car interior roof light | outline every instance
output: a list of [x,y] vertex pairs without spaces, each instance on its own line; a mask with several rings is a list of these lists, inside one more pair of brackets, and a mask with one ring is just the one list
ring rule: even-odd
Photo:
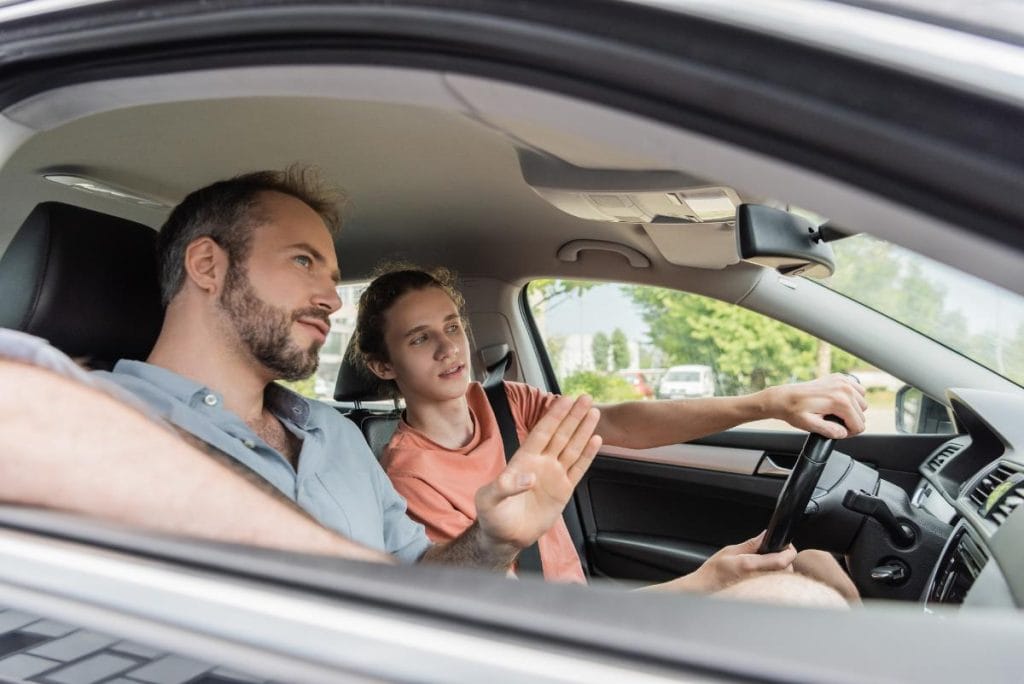
[[140,194],[134,191],[123,188],[82,176],[67,174],[44,174],[44,178],[49,181],[83,192],[96,196],[111,198],[138,205],[155,208],[167,208],[173,205],[169,202]]
[[736,214],[736,205],[724,190],[720,188],[707,188],[703,189],[685,190],[669,194],[670,199],[689,208],[698,217],[701,222],[731,220]]

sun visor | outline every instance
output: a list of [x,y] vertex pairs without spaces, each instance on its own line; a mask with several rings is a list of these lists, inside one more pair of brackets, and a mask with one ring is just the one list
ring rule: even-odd
[[556,158],[522,150],[519,156],[524,180],[542,198],[563,212],[582,219],[604,222],[640,224],[664,258],[671,263],[687,267],[722,268],[739,262],[735,229],[736,208],[742,201],[736,190],[677,171],[650,170],[591,169],[574,166]]

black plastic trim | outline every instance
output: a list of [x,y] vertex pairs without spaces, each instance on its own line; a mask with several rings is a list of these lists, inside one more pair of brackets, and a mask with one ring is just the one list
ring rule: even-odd
[[523,287],[519,296],[519,304],[521,316],[526,324],[535,355],[540,362],[545,385],[552,393],[561,394],[560,386],[543,340],[529,304],[527,291],[529,286]]
[[619,555],[632,561],[646,563],[658,569],[679,575],[688,572],[704,563],[704,562],[719,549],[710,545],[638,534],[614,533],[597,533],[594,545],[599,549]]
[[[527,327],[535,358],[539,360],[546,385],[551,393],[560,394],[560,387],[553,367],[529,305],[527,287],[523,287],[518,298],[521,316]],[[563,514],[564,520],[586,576],[591,577],[594,569],[592,560],[587,551],[585,529],[580,490],[576,489]]]
[[[920,479],[920,467],[937,449],[955,436],[946,434],[926,435],[886,434],[862,434],[850,439],[840,441],[837,445],[838,450],[849,455],[858,461],[878,469],[882,475],[910,493]],[[794,431],[757,431],[745,429],[734,429],[695,440],[691,443],[712,446],[763,450],[770,453],[797,454],[806,438],[806,433]]]

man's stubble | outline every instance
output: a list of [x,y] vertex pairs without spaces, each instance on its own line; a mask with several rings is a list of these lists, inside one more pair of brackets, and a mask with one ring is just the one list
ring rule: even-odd
[[229,269],[220,299],[220,305],[231,321],[244,347],[257,361],[276,374],[278,379],[292,381],[305,378],[313,374],[318,366],[320,344],[315,342],[304,350],[291,340],[291,330],[294,322],[300,318],[316,318],[329,323],[329,317],[326,311],[317,307],[310,307],[289,312],[267,303],[256,294],[245,270],[235,267]]

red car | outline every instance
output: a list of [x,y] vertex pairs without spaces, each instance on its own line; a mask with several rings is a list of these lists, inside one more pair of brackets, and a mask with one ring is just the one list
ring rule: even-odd
[[623,370],[618,372],[619,376],[623,378],[633,386],[639,396],[645,399],[654,399],[654,389],[649,383],[643,372],[639,371]]

